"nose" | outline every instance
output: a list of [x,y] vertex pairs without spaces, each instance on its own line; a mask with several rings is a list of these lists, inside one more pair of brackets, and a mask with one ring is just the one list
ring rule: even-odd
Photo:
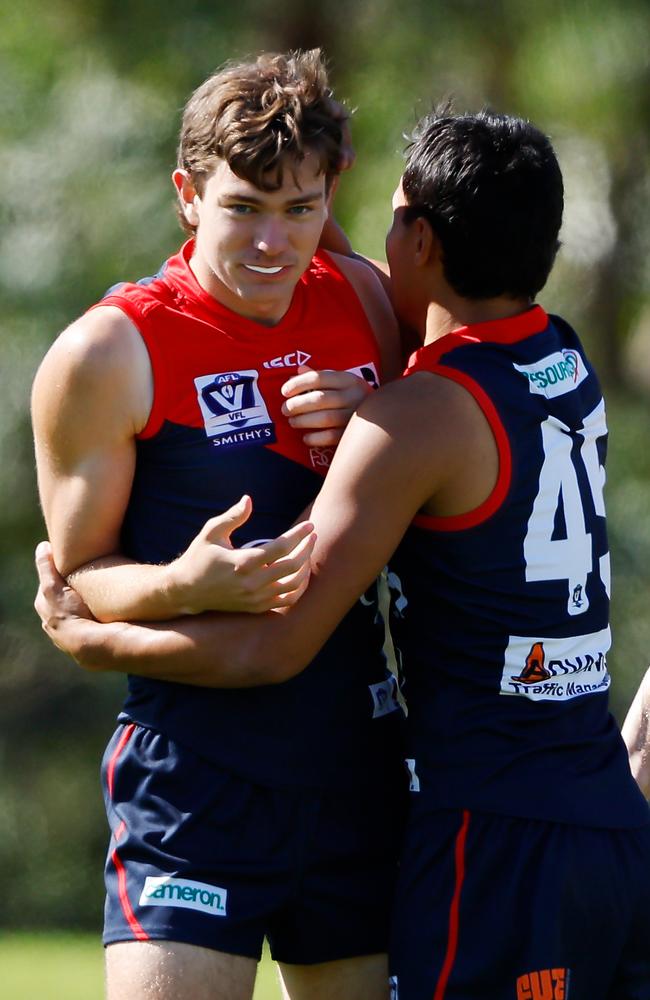
[[268,256],[275,256],[281,253],[287,248],[288,242],[287,226],[284,220],[277,217],[268,216],[260,218],[254,237],[254,245],[256,250]]

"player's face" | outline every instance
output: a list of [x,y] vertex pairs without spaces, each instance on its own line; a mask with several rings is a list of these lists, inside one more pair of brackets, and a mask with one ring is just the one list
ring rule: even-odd
[[264,191],[236,175],[224,161],[220,162],[207,181],[201,197],[197,195],[192,199],[193,223],[197,225],[195,248],[192,267],[201,285],[220,302],[238,313],[263,323],[272,324],[280,320],[289,307],[296,284],[314,255],[326,217],[325,177],[314,154],[307,153],[303,161],[284,163],[282,187],[275,191]]
[[419,329],[421,320],[416,287],[416,274],[413,266],[416,234],[413,224],[407,225],[403,218],[407,203],[400,180],[392,198],[393,220],[386,238],[386,256],[390,271],[391,283],[391,297],[394,309],[400,321],[415,330]]

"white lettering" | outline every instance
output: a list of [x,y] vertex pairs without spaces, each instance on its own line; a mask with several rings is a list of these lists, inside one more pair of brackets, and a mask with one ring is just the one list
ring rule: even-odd
[[139,901],[139,906],[167,906],[190,909],[211,914],[215,916],[227,916],[227,890],[200,882],[165,875],[157,877],[150,876],[146,878]]

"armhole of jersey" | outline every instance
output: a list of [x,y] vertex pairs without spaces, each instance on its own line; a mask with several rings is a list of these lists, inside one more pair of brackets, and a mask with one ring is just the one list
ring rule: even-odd
[[421,528],[438,531],[458,531],[474,527],[487,520],[499,509],[506,497],[511,484],[512,462],[510,445],[507,433],[491,398],[479,383],[465,373],[439,365],[435,365],[427,370],[456,382],[465,388],[476,400],[487,420],[494,435],[498,450],[499,466],[497,480],[489,496],[477,508],[459,515],[441,516],[417,515],[412,523]]
[[378,340],[375,334],[374,329],[361,300],[355,288],[350,280],[339,267],[330,253],[322,248],[318,248],[315,258],[320,264],[324,264],[328,269],[332,271],[343,284],[346,289],[346,294],[349,302],[353,304],[359,316],[363,318],[369,339],[374,348],[378,364],[379,383],[383,385],[384,377],[382,351]]
[[155,339],[150,330],[148,318],[151,310],[141,311],[129,300],[116,295],[109,294],[94,305],[91,309],[107,306],[116,307],[126,315],[136,327],[142,339],[148,354],[152,370],[153,386],[153,402],[147,421],[142,430],[135,435],[136,440],[142,440],[154,436],[160,429],[164,421],[165,403],[167,396],[165,370],[161,353]]

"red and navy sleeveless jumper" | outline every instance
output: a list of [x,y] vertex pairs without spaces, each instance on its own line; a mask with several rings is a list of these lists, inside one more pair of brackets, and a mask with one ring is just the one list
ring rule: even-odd
[[[231,312],[200,287],[189,265],[193,244],[189,240],[155,278],[114,287],[98,305],[117,306],[135,323],[148,349],[154,377],[154,402],[148,422],[138,438],[135,476],[122,533],[123,552],[140,562],[169,562],[185,549],[205,521],[249,493],[253,502],[253,517],[232,538],[238,547],[272,537],[286,530],[316,496],[331,457],[331,449],[309,448],[281,412],[281,386],[303,362],[317,369],[352,370],[373,382],[381,378],[379,353],[371,328],[355,292],[327,254],[319,252],[297,285],[289,310],[279,324],[268,328]],[[375,601],[358,602],[310,666],[289,683],[252,689],[214,690],[130,676],[128,696],[121,717],[160,732],[247,780],[278,787],[381,785],[384,764],[395,754],[401,726],[397,702],[382,651],[384,632]]]

